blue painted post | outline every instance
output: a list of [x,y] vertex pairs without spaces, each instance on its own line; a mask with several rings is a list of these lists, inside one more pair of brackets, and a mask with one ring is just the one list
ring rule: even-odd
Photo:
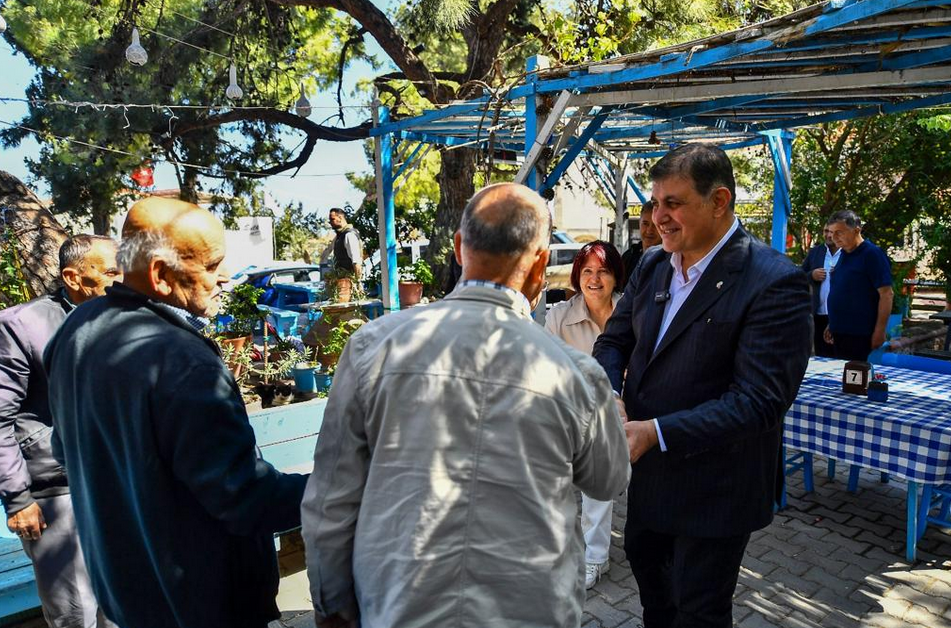
[[909,480],[907,484],[906,528],[906,558],[910,563],[914,561],[916,557],[916,548],[918,537],[917,531],[918,531],[917,513],[918,507],[918,487],[917,482]]
[[[393,135],[388,132],[376,137],[376,163],[379,239],[380,251],[382,303],[385,310],[398,310],[400,306],[398,292],[397,245],[395,233],[395,213],[393,187]],[[378,104],[374,108],[374,118],[375,126],[385,125],[389,120],[389,108]]]
[[[538,134],[539,124],[537,112],[537,102],[534,86],[538,82],[537,71],[548,67],[548,58],[540,55],[529,57],[526,63],[526,86],[531,88],[525,96],[525,144],[524,151],[526,158]],[[535,190],[539,190],[541,182],[537,169],[533,167],[525,180],[525,185]]]
[[773,211],[772,220],[771,247],[785,254],[786,247],[787,225],[791,209],[791,159],[792,141],[794,134],[784,130],[778,130],[765,132],[772,157],[774,169]]

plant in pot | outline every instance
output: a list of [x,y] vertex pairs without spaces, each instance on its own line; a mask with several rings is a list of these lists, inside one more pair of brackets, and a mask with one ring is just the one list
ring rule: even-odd
[[337,303],[347,303],[361,299],[363,295],[359,282],[355,280],[353,272],[334,268],[323,275],[327,293],[328,300]]
[[240,351],[246,346],[250,347],[252,343],[252,334],[255,327],[266,317],[266,312],[261,311],[257,305],[258,300],[264,291],[249,284],[244,284],[235,287],[231,292],[225,294],[222,312],[219,318],[219,325],[224,328],[215,338],[224,355],[232,356],[232,361],[225,357],[225,361],[237,378],[243,365],[235,359]]
[[400,307],[407,307],[418,304],[422,297],[424,287],[430,285],[433,281],[433,274],[429,264],[421,258],[409,266],[404,266],[399,268],[400,280],[398,284]]

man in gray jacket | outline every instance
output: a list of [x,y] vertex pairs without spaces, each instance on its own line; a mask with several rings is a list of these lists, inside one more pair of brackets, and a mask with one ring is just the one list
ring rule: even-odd
[[360,625],[364,628],[440,626],[470,627],[579,627],[585,594],[583,547],[575,488],[598,499],[610,499],[625,488],[630,472],[629,453],[618,410],[606,374],[592,358],[567,346],[531,320],[531,303],[539,294],[545,281],[550,223],[545,203],[534,191],[516,184],[498,184],[479,191],[465,208],[454,249],[465,272],[455,290],[443,302],[382,317],[353,334],[338,364],[302,509],[302,522],[310,584],[318,626]]
[[116,242],[105,236],[79,235],[66,240],[59,253],[62,288],[55,293],[0,311],[0,496],[7,514],[9,529],[20,537],[25,551],[32,561],[39,595],[47,622],[52,628],[69,627],[83,628],[96,625],[98,606],[92,591],[80,548],[65,472],[53,457],[51,450],[52,419],[49,406],[47,377],[42,365],[43,350],[70,310],[81,303],[104,293],[105,288],[121,277],[116,264]]

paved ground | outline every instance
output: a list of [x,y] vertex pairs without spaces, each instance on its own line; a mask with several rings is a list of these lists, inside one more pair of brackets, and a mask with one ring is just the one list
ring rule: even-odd
[[[826,460],[816,459],[815,493],[805,496],[800,477],[790,478],[788,508],[778,515],[771,526],[753,535],[740,576],[735,599],[734,620],[740,628],[882,627],[919,626],[951,628],[951,535],[929,528],[919,547],[919,559],[911,566],[904,559],[905,482],[880,483],[878,473],[863,472],[857,495],[846,492],[847,468],[839,464],[835,480],[826,479]],[[626,506],[623,500],[616,502],[611,570],[587,597],[583,628],[637,628],[642,626],[637,586],[625,562],[621,534]],[[291,610],[270,628],[313,626],[311,613]]]
[[[929,528],[919,547],[919,559],[911,566],[904,559],[905,482],[880,483],[878,473],[863,472],[857,495],[846,492],[847,468],[840,464],[835,480],[825,478],[826,460],[816,459],[815,493],[805,496],[800,477],[790,478],[788,508],[778,515],[771,526],[753,535],[741,572],[735,598],[734,623],[741,628],[813,628],[926,626],[930,628],[951,628],[951,534]],[[625,562],[621,538],[626,505],[622,499],[615,504],[614,534],[610,571],[588,595],[583,628],[637,628],[642,626],[637,586]],[[283,580],[279,603],[286,611],[281,621],[271,623],[271,628],[311,628],[313,624],[304,573]],[[20,628],[43,626],[41,620],[22,624]]]

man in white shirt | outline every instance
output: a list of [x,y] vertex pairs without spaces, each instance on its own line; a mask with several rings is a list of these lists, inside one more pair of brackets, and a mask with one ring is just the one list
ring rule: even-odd
[[653,215],[664,245],[646,252],[592,353],[601,362],[631,421],[625,425],[633,462],[624,546],[638,585],[646,628],[727,628],[732,626],[732,599],[740,565],[751,532],[769,524],[782,475],[781,442],[783,417],[796,396],[810,354],[811,321],[807,278],[789,259],[746,234],[734,215],[735,181],[728,156],[714,145],[688,144],[670,152],[651,168]]
[[841,250],[836,245],[832,237],[832,225],[828,222],[823,229],[824,243],[811,248],[802,265],[802,270],[807,274],[812,288],[814,331],[814,348],[816,356],[827,357],[834,357],[833,346],[824,339],[823,332],[828,326],[828,302],[831,284],[831,275],[840,258]]

